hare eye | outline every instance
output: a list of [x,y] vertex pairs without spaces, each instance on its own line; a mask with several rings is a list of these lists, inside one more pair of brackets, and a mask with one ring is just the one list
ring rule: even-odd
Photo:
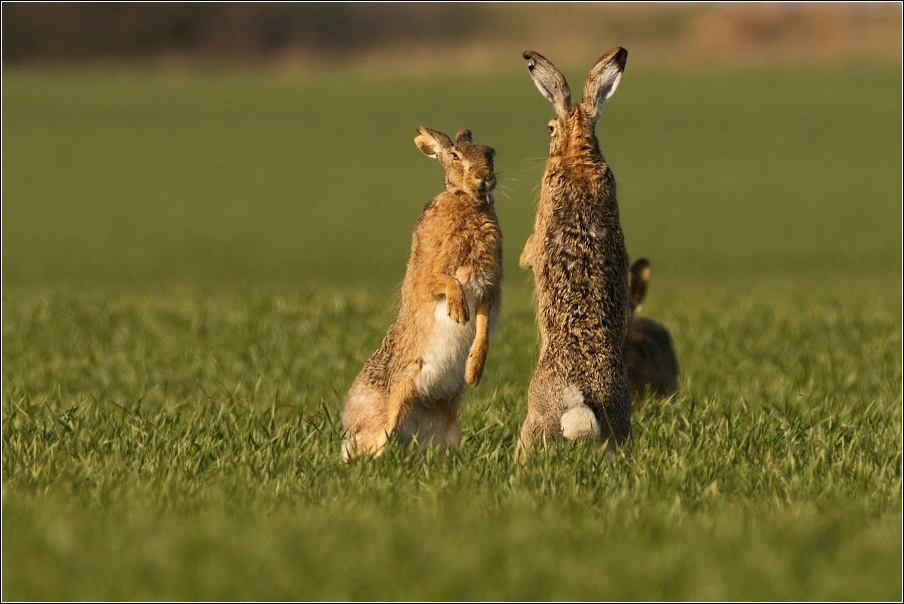
[[453,151],[450,153],[453,160],[456,161],[460,161],[460,156],[455,152]]
[[550,123],[548,127],[551,133],[555,131],[555,127],[554,124]]

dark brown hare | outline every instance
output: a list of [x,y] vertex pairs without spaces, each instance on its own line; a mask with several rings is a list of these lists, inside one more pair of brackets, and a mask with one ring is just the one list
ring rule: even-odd
[[632,402],[635,406],[646,396],[653,398],[666,398],[676,393],[678,388],[679,368],[670,333],[663,325],[646,317],[638,316],[651,279],[651,268],[649,263],[644,257],[634,262],[630,267],[629,286],[633,316],[630,325],[626,350],[626,365],[631,388]]
[[551,62],[533,50],[523,53],[537,89],[554,105],[555,117],[549,122],[550,147],[542,183],[534,230],[527,240],[519,261],[522,267],[533,269],[540,337],[540,355],[528,389],[528,407],[518,443],[518,454],[529,451],[536,443],[560,439],[593,438],[605,444],[609,453],[631,442],[631,395],[624,354],[631,314],[628,284],[628,256],[619,217],[614,177],[601,152],[594,129],[604,102],[614,93],[626,64],[627,50],[615,47],[598,60],[585,80],[581,102],[573,105],[567,81]]

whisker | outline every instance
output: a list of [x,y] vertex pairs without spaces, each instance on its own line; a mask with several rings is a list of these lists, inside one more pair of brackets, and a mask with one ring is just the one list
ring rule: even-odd
[[[522,166],[513,171],[516,174],[522,174],[529,171],[535,170],[540,167],[542,162],[545,162],[546,157],[541,160],[537,161],[529,165]],[[512,170],[506,170],[502,171],[497,171],[497,177],[501,174],[512,172]],[[524,163],[523,161],[518,163]]]
[[497,185],[497,189],[501,191],[507,198],[511,199],[511,195],[513,191],[508,187],[501,185]]

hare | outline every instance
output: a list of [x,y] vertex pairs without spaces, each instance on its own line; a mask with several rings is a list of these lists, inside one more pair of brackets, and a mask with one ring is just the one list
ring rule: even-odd
[[647,259],[641,257],[630,266],[629,278],[632,312],[625,357],[633,404],[635,408],[643,396],[648,393],[651,397],[666,398],[677,392],[679,368],[669,332],[664,326],[650,319],[638,316],[643,301],[651,278],[651,268]]
[[379,348],[372,354],[353,383],[346,397],[342,418],[344,433],[342,455],[347,460],[361,453],[380,454],[391,435],[402,445],[415,439],[437,445],[459,444],[461,436],[458,414],[465,383],[475,387],[482,376],[489,346],[489,333],[498,314],[501,298],[502,264],[501,234],[495,210],[493,193],[496,183],[493,148],[473,143],[470,130],[459,130],[454,144],[444,133],[421,127],[414,142],[424,154],[439,161],[445,169],[444,191],[426,205],[415,226],[397,314]]
[[599,148],[595,128],[603,103],[614,93],[626,64],[627,51],[617,46],[601,57],[585,79],[582,102],[573,105],[567,81],[551,62],[533,50],[524,53],[533,82],[554,107],[556,116],[550,122],[550,147],[542,183],[534,230],[527,240],[520,257],[520,266],[533,269],[540,339],[539,359],[528,388],[528,409],[519,437],[517,454],[529,453],[536,441],[592,437],[605,444],[609,454],[632,441],[630,388],[623,355],[631,314],[628,290],[628,256],[619,218],[615,180]]

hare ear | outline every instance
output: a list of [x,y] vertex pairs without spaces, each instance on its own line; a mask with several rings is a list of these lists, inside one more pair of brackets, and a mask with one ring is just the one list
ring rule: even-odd
[[626,64],[627,52],[624,48],[616,47],[601,57],[590,71],[584,85],[582,107],[585,112],[594,123],[598,120],[603,103],[615,92]]
[[646,258],[640,258],[631,265],[629,272],[629,288],[631,299],[631,305],[634,312],[638,311],[645,297],[651,277],[651,269],[650,264]]
[[571,105],[571,93],[564,76],[557,70],[553,64],[541,55],[533,51],[525,51],[522,57],[528,60],[528,70],[536,86],[547,99],[553,103],[557,117],[562,118],[566,116],[567,110]]
[[472,132],[468,129],[462,129],[457,133],[456,138],[456,144],[467,143],[472,143]]
[[438,131],[432,130],[421,126],[418,130],[418,135],[414,140],[417,147],[428,157],[441,160],[442,154],[453,146],[451,139],[446,135]]

